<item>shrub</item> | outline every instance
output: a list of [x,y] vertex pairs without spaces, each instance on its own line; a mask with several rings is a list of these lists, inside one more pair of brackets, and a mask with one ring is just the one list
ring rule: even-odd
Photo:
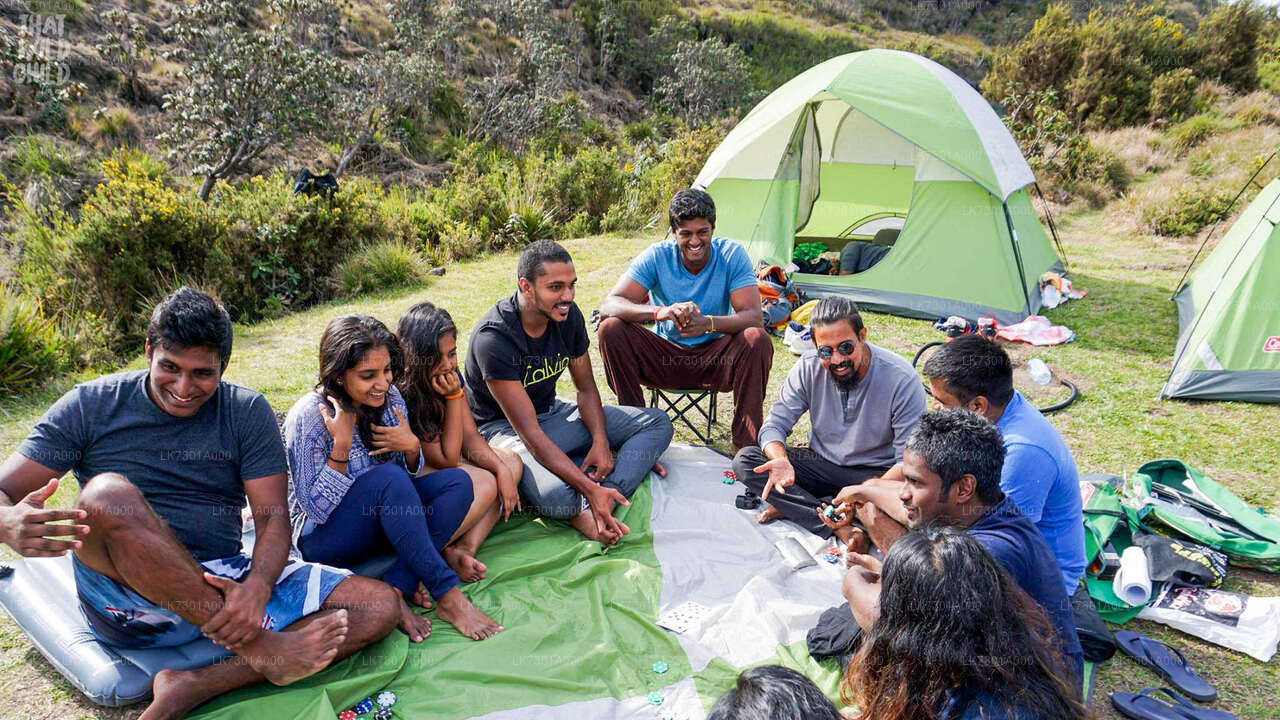
[[1200,113],[1170,127],[1167,134],[1168,141],[1179,153],[1184,152],[1198,145],[1211,136],[1217,134],[1233,125],[1230,121],[1211,113]]
[[1030,33],[1012,48],[999,48],[994,54],[991,71],[983,78],[980,88],[989,99],[1000,101],[1016,92],[1035,92],[1053,89],[1061,91],[1072,76],[1079,58],[1079,31],[1067,7],[1061,3],[1052,3],[1034,24]]
[[1225,191],[1217,191],[1201,185],[1179,188],[1171,202],[1167,203],[1147,205],[1143,213],[1144,220],[1153,232],[1165,236],[1175,237],[1192,235],[1205,226],[1220,219],[1227,209],[1232,199],[1232,193]]
[[554,208],[558,219],[571,218],[579,212],[585,212],[589,220],[588,232],[594,233],[600,231],[600,221],[611,206],[624,196],[624,178],[622,165],[616,148],[591,147],[580,151],[569,159],[559,155],[548,163],[545,177],[537,192],[537,199],[544,207]]
[[519,248],[536,241],[554,239],[558,233],[553,213],[533,204],[517,207],[509,216],[502,228],[496,233],[491,248],[496,249]]
[[1198,58],[1197,65],[1202,76],[1215,79],[1239,91],[1248,92],[1258,87],[1257,62],[1259,50],[1259,38],[1267,21],[1265,11],[1250,0],[1222,3],[1200,22],[1195,41]]
[[741,81],[747,73],[747,60],[742,50],[734,45],[726,45],[721,39],[712,37],[699,42],[683,40],[676,47],[669,72],[658,81],[655,91],[656,98],[671,112],[694,124],[705,124],[719,116],[737,112],[747,97],[747,89]]
[[335,274],[338,286],[343,295],[354,295],[362,293],[416,285],[425,282],[428,268],[425,259],[419,251],[403,243],[395,241],[383,241],[360,249],[350,258],[338,266]]
[[1195,96],[1198,81],[1193,71],[1189,68],[1180,68],[1157,76],[1152,83],[1150,102],[1150,116],[1152,120],[1165,119],[1177,122],[1190,114],[1194,106]]
[[0,288],[0,393],[9,394],[23,390],[32,385],[42,383],[50,374],[60,371],[64,366],[65,356],[64,347],[53,326],[42,314],[37,304],[20,296],[6,288]]
[[790,17],[760,11],[714,14],[706,10],[697,20],[702,37],[717,36],[727,44],[739,47],[749,60],[749,89],[754,96],[762,97],[805,70],[832,57],[866,48],[845,32],[830,30],[814,30]]

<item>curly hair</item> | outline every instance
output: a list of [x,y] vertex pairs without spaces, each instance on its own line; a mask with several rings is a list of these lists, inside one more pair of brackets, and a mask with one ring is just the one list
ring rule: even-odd
[[445,400],[431,388],[431,377],[442,358],[439,348],[440,339],[450,334],[456,335],[456,327],[449,313],[427,301],[413,306],[402,315],[398,323],[397,334],[402,345],[405,363],[404,372],[396,384],[407,403],[409,426],[420,439],[434,441],[442,430],[445,411]]

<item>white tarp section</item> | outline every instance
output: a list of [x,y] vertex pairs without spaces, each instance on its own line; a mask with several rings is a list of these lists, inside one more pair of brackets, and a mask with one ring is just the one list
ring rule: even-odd
[[990,162],[1000,185],[1001,200],[1007,200],[1012,193],[1035,182],[1035,177],[1012,136],[990,105],[976,90],[957,75],[936,62],[915,54],[897,51],[922,65],[942,84],[948,89],[974,128],[987,153]]
[[[771,661],[780,647],[802,640],[824,610],[844,602],[840,591],[843,569],[818,559],[816,566],[792,572],[773,545],[791,534],[807,544],[819,556],[825,542],[782,520],[763,527],[755,522],[755,512],[736,509],[733,498],[744,490],[742,483],[723,484],[723,471],[730,469],[730,459],[706,448],[674,445],[661,458],[669,473],[665,480],[651,476],[653,503],[651,522],[655,554],[663,570],[659,616],[690,600],[710,608],[698,624],[677,637],[696,674],[717,656],[739,668]],[[691,678],[670,678],[661,706],[648,705],[646,697],[584,701],[554,707],[534,706],[480,716],[485,720],[559,720],[649,718],[664,720],[704,720],[705,714]]]

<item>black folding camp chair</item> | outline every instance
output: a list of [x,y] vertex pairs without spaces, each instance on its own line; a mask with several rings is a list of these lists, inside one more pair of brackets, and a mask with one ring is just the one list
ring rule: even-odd
[[[649,387],[649,407],[663,409],[671,418],[673,423],[681,420],[703,444],[710,445],[712,429],[717,421],[717,391],[702,388],[680,389],[664,389]],[[705,432],[699,427],[705,423]]]

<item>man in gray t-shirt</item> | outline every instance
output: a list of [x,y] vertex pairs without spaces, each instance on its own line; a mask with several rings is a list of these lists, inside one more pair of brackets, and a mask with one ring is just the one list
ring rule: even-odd
[[[286,504],[287,464],[273,412],[260,394],[221,380],[233,343],[228,313],[207,295],[184,287],[158,304],[147,330],[147,370],[111,375],[76,386],[55,403],[16,452],[0,466],[0,541],[25,557],[59,557],[69,551],[81,609],[93,635],[104,644],[130,648],[173,647],[206,637],[239,656],[245,662],[222,662],[192,671],[160,670],[153,683],[154,704],[149,714],[175,718],[223,691],[265,680],[282,686],[308,676],[386,635],[397,622],[418,633],[399,594],[383,583],[290,557],[291,533]],[[45,509],[64,472],[72,470],[82,489],[74,509]],[[241,553],[241,512],[247,497],[257,535],[252,557]]]
[[[815,350],[806,352],[788,374],[777,400],[761,428],[756,446],[741,449],[732,462],[737,477],[768,503],[760,517],[760,523],[784,517],[825,538],[834,534],[817,515],[823,499],[832,497],[844,487],[881,476],[900,461],[907,437],[926,408],[923,385],[910,364],[898,355],[865,342],[867,332],[855,303],[846,297],[832,296],[821,299],[810,316]],[[808,447],[788,447],[785,443],[799,417],[808,411],[811,425]],[[833,531],[846,544],[856,532],[846,525]]]

